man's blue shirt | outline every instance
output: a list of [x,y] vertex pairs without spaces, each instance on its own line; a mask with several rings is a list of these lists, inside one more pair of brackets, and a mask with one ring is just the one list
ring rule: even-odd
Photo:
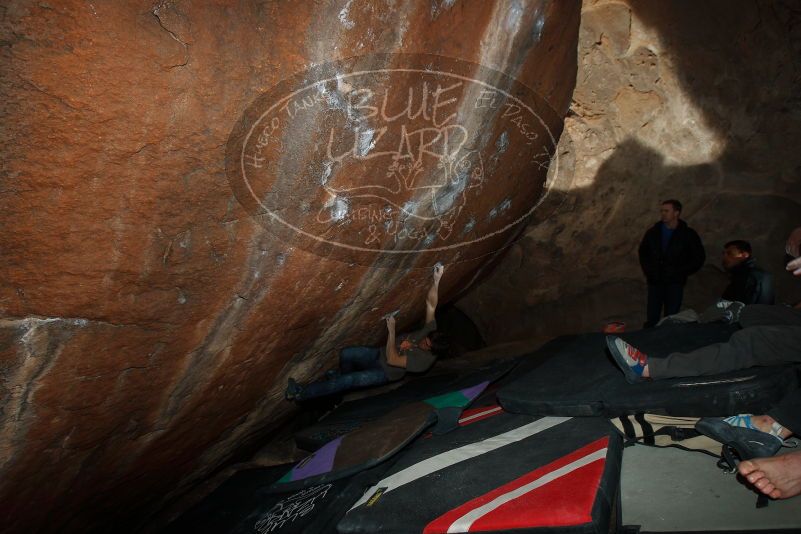
[[673,234],[674,230],[670,228],[663,222],[661,226],[661,241],[662,251],[666,252],[669,242]]

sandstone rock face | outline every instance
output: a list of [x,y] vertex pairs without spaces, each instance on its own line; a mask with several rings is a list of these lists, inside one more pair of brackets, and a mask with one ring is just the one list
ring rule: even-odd
[[621,319],[638,329],[645,320],[646,285],[637,261],[637,248],[644,231],[657,220],[660,201],[678,197],[684,204],[683,218],[700,233],[707,251],[707,266],[690,279],[685,290],[685,306],[701,310],[719,297],[728,280],[719,266],[723,243],[733,239],[751,240],[758,263],[773,273],[779,301],[794,303],[801,299],[801,283],[784,272],[784,243],[791,229],[801,224],[801,155],[793,141],[801,136],[801,105],[797,89],[801,80],[801,12],[790,3],[736,2],[649,2],[585,1],[582,9],[577,84],[559,151],[561,168],[550,198],[555,207],[546,218],[533,221],[493,273],[458,303],[477,322],[488,343],[526,338],[542,340],[559,334],[599,330],[608,320]]
[[[232,458],[245,454],[294,409],[281,397],[287,375],[306,381],[332,366],[339,346],[382,341],[381,314],[399,308],[401,329],[420,319],[432,262],[450,263],[440,289],[445,300],[470,283],[482,267],[520,233],[525,215],[546,195],[545,174],[574,87],[580,5],[570,1],[488,2],[453,1],[167,2],[11,1],[0,7],[2,158],[0,197],[0,521],[6,531],[91,531],[144,525],[156,510]],[[381,92],[393,97],[382,109]]]

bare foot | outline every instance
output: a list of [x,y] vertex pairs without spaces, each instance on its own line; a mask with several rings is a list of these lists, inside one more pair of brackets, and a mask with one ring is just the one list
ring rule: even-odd
[[801,494],[801,450],[790,453],[771,457],[754,459],[741,462],[738,467],[739,473],[743,476],[761,492],[775,499],[784,499]]

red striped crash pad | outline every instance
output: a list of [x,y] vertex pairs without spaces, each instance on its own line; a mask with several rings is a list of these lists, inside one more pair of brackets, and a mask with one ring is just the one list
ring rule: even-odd
[[428,534],[458,532],[563,532],[566,528],[571,532],[604,533],[609,531],[618,495],[622,449],[621,439],[607,420],[596,418],[536,417],[496,411],[448,434],[419,441],[402,453],[381,480],[368,489],[336,526],[341,533],[395,532],[419,532]]

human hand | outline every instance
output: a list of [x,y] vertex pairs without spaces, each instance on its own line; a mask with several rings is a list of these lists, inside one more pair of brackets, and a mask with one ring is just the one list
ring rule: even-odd
[[433,277],[435,282],[439,282],[444,272],[445,267],[441,263],[437,263],[434,267],[433,272]]
[[389,331],[394,331],[396,322],[394,315],[390,315],[386,317],[386,321],[387,327]]
[[801,256],[801,226],[793,230],[788,238],[786,245],[786,253],[795,258]]
[[790,271],[793,275],[797,276],[801,276],[801,256],[789,262],[786,266],[786,270]]

